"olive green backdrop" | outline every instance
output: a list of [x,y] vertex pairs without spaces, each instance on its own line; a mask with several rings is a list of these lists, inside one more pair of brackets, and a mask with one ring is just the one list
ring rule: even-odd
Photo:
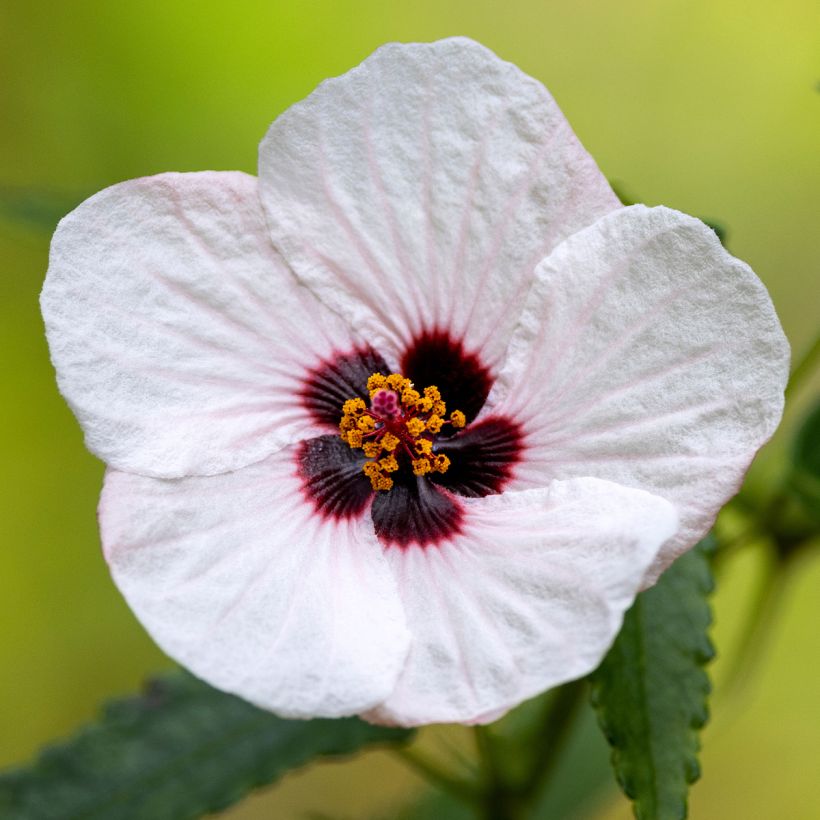
[[[820,151],[820,22],[814,0],[719,2],[712,0],[505,2],[342,2],[47,2],[3,0],[0,9],[0,595],[0,767],[28,757],[40,745],[90,718],[102,698],[133,690],[145,674],[170,664],[143,633],[109,580],[98,547],[94,510],[103,467],[84,450],[79,429],[55,389],[37,305],[51,231],[58,217],[80,199],[118,180],[169,170],[255,169],[257,144],[272,118],[327,76],[343,73],[383,42],[467,34],[546,83],[604,172],[640,202],[666,204],[726,224],[731,251],[750,262],[768,286],[794,349],[804,348],[817,330],[820,283]],[[691,793],[693,818],[815,818],[820,816],[820,595],[818,551],[796,566],[757,670],[746,688],[715,700],[716,718],[704,737],[704,777]],[[365,758],[300,774],[233,811],[236,818],[298,817],[311,810],[355,818],[373,816],[421,785],[383,752]],[[747,600],[763,566],[754,550],[726,566],[717,600],[718,682],[731,662]],[[614,794],[584,816],[607,819],[630,816],[626,802]],[[758,470],[760,481],[774,480],[779,445]],[[459,730],[429,734],[428,745],[463,741]],[[786,420],[792,425],[806,403],[805,396]]]

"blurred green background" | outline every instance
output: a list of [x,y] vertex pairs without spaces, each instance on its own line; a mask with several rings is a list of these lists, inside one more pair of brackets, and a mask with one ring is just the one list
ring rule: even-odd
[[[0,10],[0,389],[0,671],[0,767],[26,759],[41,745],[90,718],[103,698],[133,690],[147,673],[170,665],[139,627],[109,580],[98,548],[95,508],[103,467],[85,451],[79,429],[56,391],[37,306],[51,231],[58,217],[86,195],[120,180],[168,170],[237,169],[255,172],[257,144],[272,118],[326,77],[344,72],[386,40],[430,40],[457,33],[475,37],[546,84],[607,176],[638,201],[666,204],[725,224],[732,252],[748,261],[768,286],[796,353],[807,346],[817,330],[820,256],[820,22],[816,0],[717,2],[713,0],[578,0],[574,2],[361,2],[306,0],[299,2],[45,2],[3,0]],[[764,562],[753,548],[725,566],[717,599],[715,720],[704,735],[703,778],[691,793],[692,818],[820,818],[820,561],[816,551],[795,564],[761,660],[744,689],[722,697],[720,688]],[[393,806],[423,786],[388,754],[375,752],[356,761],[325,766],[295,775],[232,811],[235,818],[301,817],[311,811],[352,818],[392,816]],[[758,470],[761,481],[773,480],[789,433],[810,399],[805,390]],[[629,806],[613,789],[595,797],[583,817],[627,818]],[[443,743],[464,741],[457,730],[428,732],[423,741],[435,750]]]

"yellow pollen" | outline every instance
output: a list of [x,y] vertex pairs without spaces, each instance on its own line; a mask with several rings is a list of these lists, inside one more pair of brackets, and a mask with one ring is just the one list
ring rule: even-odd
[[419,436],[424,431],[426,426],[424,421],[417,417],[411,419],[406,422],[406,427],[411,436],[415,438]]
[[410,408],[413,408],[421,397],[416,389],[408,388],[403,391],[401,398],[404,405]]
[[442,454],[439,454],[434,457],[433,462],[433,469],[437,472],[441,473],[445,473],[448,469],[450,465],[450,460],[447,456]]
[[395,456],[391,455],[381,459],[378,463],[381,469],[388,473],[397,471],[399,467],[398,461],[396,460]]
[[374,489],[387,491],[393,488],[393,479],[385,475],[381,475],[376,479],[371,479],[371,483]]
[[466,417],[464,413],[459,410],[454,410],[450,415],[450,420],[454,428],[463,428],[466,423]]
[[427,429],[432,433],[435,434],[439,433],[443,425],[444,421],[440,416],[436,415],[431,415],[427,421],[426,424]]
[[433,400],[426,396],[419,399],[416,403],[416,408],[424,413],[428,413],[432,410],[433,404]]
[[374,430],[376,422],[372,417],[368,416],[363,416],[357,420],[357,424],[358,428],[363,432],[370,432]]
[[360,398],[355,398],[345,401],[342,409],[344,414],[361,415],[366,409],[365,402]]
[[[373,491],[389,491],[394,485],[392,474],[410,466],[414,475],[423,476],[433,473],[445,473],[451,465],[450,458],[442,453],[434,453],[435,436],[440,432],[445,424],[451,424],[455,430],[466,427],[466,416],[462,411],[454,410],[447,417],[447,409],[438,387],[433,384],[418,391],[409,379],[398,373],[388,374],[372,373],[366,382],[371,401],[370,406],[361,398],[352,398],[344,402],[339,426],[340,436],[351,448],[361,448],[368,461],[362,465],[362,472],[369,478]],[[393,391],[397,396],[385,396],[374,401],[378,393],[385,390]]]
[[394,435],[390,433],[386,433],[381,440],[382,447],[389,452],[393,452],[396,448],[400,442],[399,438]]
[[432,441],[428,439],[420,439],[415,442],[415,446],[416,452],[420,455],[430,455],[432,452]]
[[413,473],[418,476],[421,476],[431,472],[432,468],[430,461],[426,458],[415,460],[412,461],[412,465]]

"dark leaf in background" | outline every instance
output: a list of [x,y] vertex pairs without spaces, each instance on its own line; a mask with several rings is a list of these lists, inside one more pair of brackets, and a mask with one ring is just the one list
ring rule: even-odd
[[101,718],[64,743],[47,748],[32,766],[0,774],[0,817],[20,820],[184,820],[220,810],[240,800],[253,788],[273,782],[288,771],[317,758],[349,754],[371,744],[407,741],[412,732],[373,726],[355,718],[303,721],[282,719],[218,691],[183,672],[175,672],[151,682],[142,696],[110,703]]
[[60,219],[76,207],[88,195],[69,194],[35,189],[0,186],[0,221],[40,232],[48,236],[54,231]]
[[707,633],[711,618],[708,599],[713,587],[708,555],[713,546],[708,539],[673,563],[656,585],[640,594],[626,616],[619,636],[593,678],[593,701],[602,728],[612,748],[612,762],[620,787],[633,802],[636,816],[641,820],[663,820],[686,817],[688,785],[699,777],[698,731],[708,720],[707,697],[711,687],[704,666],[714,655]]
[[820,522],[820,403],[818,403],[806,418],[795,439],[792,458],[793,468],[790,480],[791,488],[801,501],[806,512],[816,522]]

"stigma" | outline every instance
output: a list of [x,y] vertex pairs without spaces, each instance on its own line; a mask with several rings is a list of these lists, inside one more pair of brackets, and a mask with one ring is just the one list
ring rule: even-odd
[[363,466],[363,471],[368,477],[374,490],[389,491],[395,484],[391,475],[401,469],[411,469],[415,476],[446,472],[451,464],[447,455],[435,452],[435,440],[446,424],[456,428],[463,428],[466,422],[465,413],[454,409],[447,418],[447,409],[437,386],[427,386],[420,393],[410,380],[395,372],[387,376],[374,372],[367,381],[370,400],[369,407],[362,398],[351,398],[344,403],[339,427],[341,437],[352,449],[361,449],[368,460]]

